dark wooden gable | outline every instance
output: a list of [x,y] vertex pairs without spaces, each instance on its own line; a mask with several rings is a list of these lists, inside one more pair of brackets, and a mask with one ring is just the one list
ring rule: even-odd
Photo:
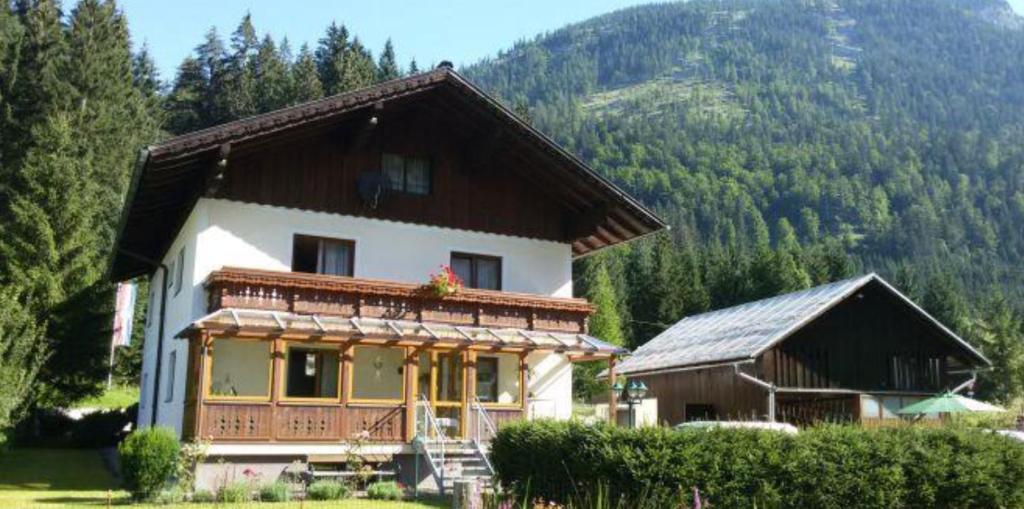
[[[142,150],[127,194],[111,268],[111,279],[121,280],[148,273],[167,250],[199,197],[207,196],[350,214],[566,242],[577,257],[667,228],[652,212],[449,68],[443,68],[247,118],[172,138]],[[428,151],[435,164],[435,193],[428,199],[409,197],[395,198],[376,209],[366,209],[353,191],[359,174],[380,168],[380,152],[391,149],[414,152]]]
[[[530,162],[514,156],[489,134],[423,103],[414,103],[371,110],[340,125],[290,141],[271,144],[229,158],[223,182],[211,196],[218,198],[335,213],[558,241],[568,241],[566,230],[573,220],[572,211],[528,176]],[[390,191],[374,208],[359,195],[358,188],[360,178],[380,171],[384,152],[428,159],[431,167],[431,192],[426,196]]]
[[780,387],[827,388],[873,391],[936,392],[963,380],[949,380],[948,369],[962,368],[975,363],[964,350],[919,311],[876,281],[872,281],[763,354],[761,360],[766,379]]

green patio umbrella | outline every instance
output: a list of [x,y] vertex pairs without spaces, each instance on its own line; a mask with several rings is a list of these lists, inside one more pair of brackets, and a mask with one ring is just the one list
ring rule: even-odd
[[904,415],[973,412],[1006,412],[1003,408],[949,392],[914,403],[897,411],[898,414]]

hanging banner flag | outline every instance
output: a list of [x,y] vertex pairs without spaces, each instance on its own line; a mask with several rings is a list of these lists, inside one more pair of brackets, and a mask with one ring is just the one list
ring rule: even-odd
[[113,328],[112,347],[124,346],[128,346],[131,340],[136,296],[136,287],[134,283],[119,283],[117,289]]

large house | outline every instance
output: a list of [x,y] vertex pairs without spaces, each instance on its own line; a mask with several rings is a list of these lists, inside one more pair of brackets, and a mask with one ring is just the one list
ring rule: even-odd
[[[505,421],[542,417],[570,417],[572,361],[613,359],[624,351],[587,335],[588,302],[572,297],[572,259],[664,229],[662,220],[446,66],[432,71],[172,138],[142,150],[126,201],[112,266],[114,280],[151,277],[138,425],[171,426],[185,439],[210,440],[209,460],[199,467],[199,485],[208,487],[249,469],[271,479],[297,461],[308,464],[345,462],[355,448],[382,469],[397,469],[404,482],[444,484],[458,475],[457,459],[487,467],[481,444]],[[445,264],[465,283],[462,291],[441,296],[424,283]]]
[[618,373],[644,382],[657,400],[659,421],[671,425],[697,420],[779,420],[801,425],[819,422],[859,422],[870,425],[897,418],[896,410],[944,390],[966,388],[976,372],[990,366],[988,359],[881,278],[872,274],[685,318],[646,343],[618,366]]

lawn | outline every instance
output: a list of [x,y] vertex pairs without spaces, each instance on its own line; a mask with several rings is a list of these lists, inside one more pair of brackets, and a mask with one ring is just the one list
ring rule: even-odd
[[124,408],[136,403],[139,399],[139,391],[138,387],[130,386],[114,386],[97,396],[91,397],[83,400],[74,405],[75,408],[86,408],[109,409]]
[[[109,492],[113,505],[128,506],[127,493],[118,489],[116,481],[104,467],[100,454],[96,450],[78,449],[42,449],[16,448],[8,451],[0,452],[0,508],[46,508],[53,509],[79,507],[106,507]],[[385,502],[355,499],[333,502],[217,504],[145,505],[131,505],[132,508],[227,509],[249,507],[272,508],[310,508],[367,509],[371,508],[392,509],[430,509],[446,506],[442,505],[413,502]]]

